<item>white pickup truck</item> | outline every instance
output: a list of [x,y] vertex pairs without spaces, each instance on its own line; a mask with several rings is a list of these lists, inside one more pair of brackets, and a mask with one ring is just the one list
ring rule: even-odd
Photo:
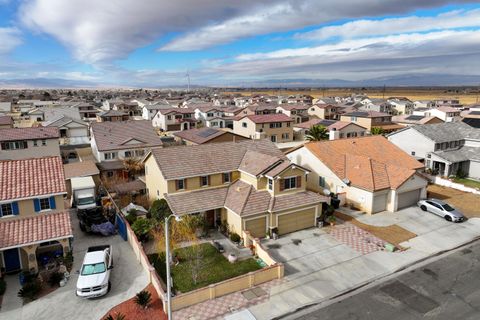
[[111,245],[104,245],[102,246],[94,246],[88,248],[83,261],[76,287],[76,295],[83,298],[93,298],[102,296],[108,293],[110,289],[110,273],[113,266],[112,248]]

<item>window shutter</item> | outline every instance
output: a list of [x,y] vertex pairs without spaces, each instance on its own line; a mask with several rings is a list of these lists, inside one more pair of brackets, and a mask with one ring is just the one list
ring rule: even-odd
[[53,196],[52,195],[49,199],[50,207],[51,210],[56,209],[55,197]]
[[284,179],[280,179],[278,180],[280,184],[279,190],[280,188],[280,191],[283,191],[285,187],[284,183]]
[[223,185],[226,181],[225,180],[225,173],[223,173],[221,174],[222,178],[222,183]]
[[210,177],[208,174],[207,179],[207,184],[209,187],[210,183]]
[[187,180],[189,179],[186,178],[182,181],[184,181],[184,189],[187,190]]
[[39,199],[34,199],[34,208],[35,212],[39,212],[40,210],[40,204]]
[[13,215],[19,215],[19,213],[18,202],[14,202],[11,204],[12,208]]
[[302,178],[301,176],[297,176],[296,179],[297,188],[301,188],[301,184]]
[[202,178],[200,175],[199,180],[199,185],[202,186]]
[[175,180],[175,190],[179,190],[179,181],[177,180]]

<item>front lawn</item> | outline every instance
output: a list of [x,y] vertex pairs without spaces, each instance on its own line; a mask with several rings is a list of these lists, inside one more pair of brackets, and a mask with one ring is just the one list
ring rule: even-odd
[[466,186],[467,187],[476,188],[480,189],[480,181],[476,181],[471,179],[461,178],[456,178],[456,176],[453,180],[454,182],[462,184]]
[[[231,263],[209,243],[203,243],[198,246],[198,250],[192,247],[176,249],[175,253],[180,263],[171,267],[174,289],[178,292],[186,292],[190,291],[245,274],[249,272],[261,269],[257,262],[252,258]],[[148,256],[159,275],[166,283],[165,258],[164,254],[153,254]],[[197,277],[196,283],[193,279]],[[194,258],[195,254],[199,259]]]

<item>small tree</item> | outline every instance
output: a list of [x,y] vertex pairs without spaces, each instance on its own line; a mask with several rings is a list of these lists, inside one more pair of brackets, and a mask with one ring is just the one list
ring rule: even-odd
[[309,141],[317,141],[328,140],[329,138],[329,133],[326,127],[325,127],[321,125],[314,125],[308,130],[307,130],[305,138]]
[[148,219],[137,219],[131,226],[131,227],[135,234],[139,239],[141,241],[143,241],[148,240],[151,230],[152,232],[153,226],[152,222]]
[[145,290],[143,290],[136,294],[136,295],[134,299],[135,303],[142,307],[142,308],[147,309],[149,304],[150,304],[152,299],[151,297],[151,293]]
[[149,210],[149,216],[157,222],[163,222],[165,218],[166,217],[170,216],[172,213],[168,204],[166,200],[164,199],[158,199],[153,202]]
[[371,134],[374,135],[383,135],[385,132],[383,128],[379,127],[372,127],[370,131]]
[[133,177],[137,174],[143,171],[144,167],[144,164],[139,160],[141,159],[133,158],[127,158],[123,160],[123,163],[125,168],[128,173],[129,177]]

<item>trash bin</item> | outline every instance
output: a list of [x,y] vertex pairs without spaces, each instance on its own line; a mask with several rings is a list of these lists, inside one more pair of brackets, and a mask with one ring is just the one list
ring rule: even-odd
[[332,198],[331,201],[331,205],[336,209],[338,209],[340,205],[340,200],[337,198]]

